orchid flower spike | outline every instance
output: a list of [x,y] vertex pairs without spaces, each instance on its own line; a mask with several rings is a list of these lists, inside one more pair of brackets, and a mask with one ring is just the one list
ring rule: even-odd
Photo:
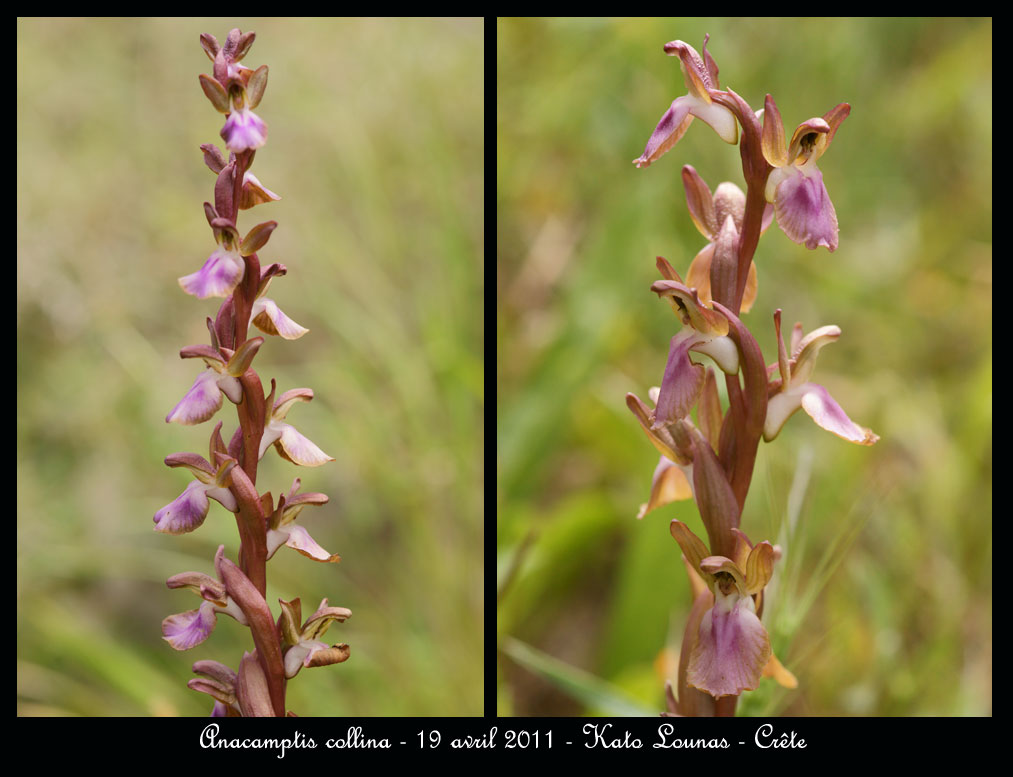
[[733,145],[738,142],[738,125],[734,114],[728,109],[712,100],[710,92],[719,89],[717,65],[705,48],[709,36],[705,36],[702,56],[690,45],[678,40],[665,44],[664,51],[670,56],[678,56],[688,91],[685,95],[674,100],[668,110],[662,117],[648,141],[643,154],[633,162],[638,168],[648,166],[674,146],[685,133],[695,116],[711,126],[724,141]]

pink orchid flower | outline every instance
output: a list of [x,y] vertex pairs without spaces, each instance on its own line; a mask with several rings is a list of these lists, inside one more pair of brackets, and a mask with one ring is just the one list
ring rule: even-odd
[[766,200],[774,204],[777,223],[790,239],[811,249],[824,245],[831,252],[837,249],[839,228],[835,210],[825,187],[822,175],[816,163],[829,147],[838,128],[850,112],[850,104],[841,103],[820,118],[812,118],[800,124],[792,135],[790,144],[786,149],[784,130],[780,114],[772,97],[767,94],[763,119],[762,148],[764,159],[775,168],[768,177],[765,193]]
[[665,44],[664,50],[667,55],[679,57],[688,93],[674,100],[655,128],[641,156],[633,162],[638,168],[648,166],[674,146],[685,133],[695,116],[710,125],[726,143],[735,144],[738,140],[738,124],[731,111],[713,101],[709,91],[719,89],[717,65],[706,49],[707,37],[705,37],[702,56],[690,45],[678,40]]

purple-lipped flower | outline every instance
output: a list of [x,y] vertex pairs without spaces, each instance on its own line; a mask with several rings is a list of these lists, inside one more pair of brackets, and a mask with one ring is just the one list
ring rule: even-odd
[[713,606],[703,615],[689,659],[686,680],[688,684],[717,698],[756,689],[772,656],[768,634],[758,616],[755,597],[759,598],[772,576],[776,550],[767,540],[751,547],[742,532],[736,532],[736,560],[710,554],[702,541],[682,522],[673,520],[669,529],[681,548],[691,571],[699,575],[714,597]]
[[667,55],[679,57],[688,93],[674,100],[659,122],[648,141],[643,154],[633,162],[638,168],[648,166],[674,146],[685,133],[696,116],[712,127],[726,143],[735,144],[738,140],[738,125],[735,117],[730,110],[712,100],[710,91],[719,89],[718,67],[706,49],[707,37],[705,37],[702,56],[690,45],[678,40],[665,44],[664,50]]
[[699,298],[697,291],[686,286],[667,262],[664,266],[667,275],[675,275],[654,283],[650,289],[667,300],[684,325],[683,330],[671,339],[669,354],[657,401],[655,427],[681,419],[688,415],[703,386],[705,374],[704,367],[691,361],[689,357],[690,351],[707,354],[726,374],[735,374],[739,367],[739,353],[729,334],[729,321],[723,314],[704,305]]
[[243,625],[248,625],[248,620],[236,602],[228,596],[220,568],[224,557],[224,545],[221,545],[215,556],[215,563],[218,579],[196,572],[185,572],[170,577],[167,581],[168,588],[188,588],[204,600],[198,609],[172,615],[164,619],[162,625],[163,638],[176,650],[188,650],[204,642],[210,635],[216,625],[218,613],[229,615]]
[[243,257],[252,255],[267,243],[278,222],[273,221],[257,224],[240,240],[239,233],[231,222],[218,216],[216,210],[209,203],[205,203],[205,212],[214,234],[218,246],[197,272],[179,278],[179,285],[188,293],[202,299],[210,297],[229,297],[244,277],[245,265]]
[[245,265],[241,251],[238,231],[233,225],[218,217],[213,207],[205,203],[205,211],[214,233],[218,245],[198,271],[178,279],[179,285],[188,293],[201,299],[229,296],[242,279],[245,271]]
[[767,162],[775,168],[768,176],[765,192],[766,201],[773,203],[778,224],[790,239],[811,249],[824,245],[831,252],[837,248],[839,228],[835,210],[816,162],[828,149],[839,126],[850,113],[850,105],[842,103],[830,110],[821,118],[812,118],[798,125],[793,134],[789,145],[785,147],[785,135],[780,113],[772,97],[767,94],[763,116],[762,153]]
[[266,143],[267,129],[266,123],[250,109],[245,108],[240,110],[234,110],[228,116],[220,134],[229,150],[237,153],[259,148]]
[[264,339],[258,336],[246,341],[234,352],[227,348],[217,349],[210,346],[198,345],[188,346],[180,351],[181,358],[201,357],[209,368],[200,373],[190,389],[166,417],[166,421],[189,425],[199,424],[211,418],[223,405],[223,394],[236,404],[242,402],[242,387],[239,379],[247,370]]
[[235,497],[229,489],[231,469],[237,464],[234,459],[225,460],[216,470],[200,455],[189,453],[177,453],[166,457],[166,464],[171,467],[182,466],[190,470],[196,477],[186,488],[182,494],[154,515],[155,531],[171,534],[181,534],[190,532],[202,525],[209,511],[209,498],[213,498],[234,514],[239,508]]
[[791,358],[789,359],[781,334],[779,309],[775,314],[779,354],[778,363],[769,367],[768,404],[763,433],[764,439],[769,442],[777,436],[787,419],[801,408],[821,427],[848,441],[862,445],[872,445],[880,439],[874,432],[853,422],[823,386],[809,381],[819,352],[825,345],[838,339],[841,333],[840,328],[833,325],[823,326],[802,337],[800,324],[793,329]]
[[188,293],[201,299],[212,297],[228,297],[241,280],[244,273],[244,263],[237,246],[231,242],[225,245],[219,245],[208,258],[198,272],[179,278],[179,285]]
[[225,80],[231,102],[231,110],[220,133],[228,150],[237,153],[256,150],[266,143],[267,125],[252,109],[257,108],[267,84],[268,72],[267,66],[262,66],[255,71],[242,67],[227,71]]

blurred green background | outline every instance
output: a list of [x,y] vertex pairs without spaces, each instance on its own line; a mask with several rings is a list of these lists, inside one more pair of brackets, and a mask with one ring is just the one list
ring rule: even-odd
[[992,23],[989,19],[811,19],[501,20],[498,24],[497,228],[498,450],[498,708],[505,715],[655,714],[663,708],[663,679],[672,677],[689,603],[685,574],[667,523],[677,516],[705,537],[695,506],[683,501],[636,520],[658,458],[623,401],[628,390],[642,397],[661,380],[670,337],[680,328],[668,307],[649,292],[659,254],[684,273],[703,241],[688,217],[679,170],[691,163],[712,188],[725,179],[743,185],[739,155],[699,120],[667,155],[644,171],[632,166],[669,102],[686,92],[678,61],[662,54],[663,43],[679,38],[700,49],[706,32],[725,87],[731,87],[757,110],[772,92],[789,135],[797,124],[846,100],[853,110],[819,164],[840,222],[840,249],[807,251],[772,226],[758,245],[759,297],[747,321],[770,363],[776,361],[771,313],[780,306],[788,324],[841,326],[841,340],[822,352],[816,375],[853,419],[882,435],[872,449],[849,445],[797,414],[772,445],[762,444],[742,526],[753,540],[780,541],[784,550],[764,616],[777,655],[799,677],[799,690],[784,692],[768,680],[739,702],[740,714],[845,715],[991,715],[991,424]]
[[[198,605],[192,593],[166,589],[166,577],[189,569],[213,574],[212,557],[220,542],[236,558],[235,520],[215,502],[201,530],[178,538],[152,532],[152,515],[186,487],[188,473],[163,467],[163,456],[176,451],[206,452],[212,422],[193,428],[163,422],[203,365],[177,358],[181,346],[208,341],[204,320],[218,305],[184,295],[175,279],[198,269],[215,246],[200,204],[212,198],[214,176],[203,164],[200,143],[217,143],[223,122],[199,89],[198,74],[212,72],[198,35],[209,31],[222,41],[233,26],[258,33],[245,65],[269,64],[270,82],[257,112],[269,125],[268,144],[259,151],[252,171],[283,200],[240,213],[240,232],[271,218],[280,223],[260,261],[283,261],[290,275],[273,283],[270,296],[310,333],[293,343],[269,337],[254,364],[266,385],[277,376],[280,390],[310,385],[317,396],[288,419],[337,461],[317,469],[298,468],[270,452],[262,464],[257,486],[278,496],[299,475],[305,490],[329,493],[330,505],[304,511],[300,520],[324,548],[342,555],[341,564],[319,565],[283,547],[269,565],[268,603],[299,596],[308,615],[324,596],[355,613],[346,624],[333,624],[326,638],[350,643],[353,657],[341,666],[306,670],[288,684],[288,707],[302,715],[481,715],[483,710],[483,430],[483,24],[481,20],[192,19],[188,20],[18,19],[18,300],[17,515],[18,539],[18,714],[23,715],[207,715],[212,701],[186,688],[194,659],[216,659],[234,667],[251,642],[247,630],[223,616],[209,641],[182,655],[161,640],[160,620]],[[228,402],[218,415],[229,438],[237,420]]]

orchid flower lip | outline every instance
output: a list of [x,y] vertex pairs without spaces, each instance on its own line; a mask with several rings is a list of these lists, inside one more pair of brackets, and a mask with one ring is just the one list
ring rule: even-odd
[[228,297],[242,279],[245,269],[245,265],[241,256],[235,247],[218,246],[198,271],[178,279],[179,284],[187,293],[202,299],[213,297]]
[[267,127],[263,120],[247,107],[231,111],[220,133],[229,150],[237,153],[262,147],[266,143]]

